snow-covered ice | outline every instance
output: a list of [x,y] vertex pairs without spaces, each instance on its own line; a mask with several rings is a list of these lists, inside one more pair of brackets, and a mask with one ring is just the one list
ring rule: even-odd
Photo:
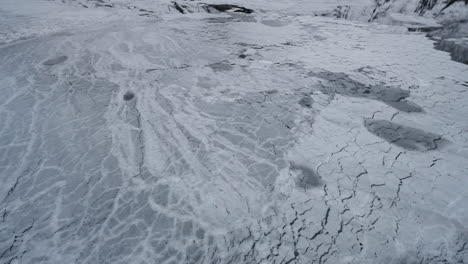
[[[468,66],[451,60],[449,54],[434,49],[434,42],[420,33],[409,32],[404,25],[394,26],[314,16],[349,1],[247,1],[229,2],[255,10],[252,14],[240,13],[177,12],[170,1],[113,1],[108,7],[104,1],[1,0],[0,11],[0,263],[447,263],[467,263],[468,255]],[[192,11],[199,3],[187,2]],[[400,16],[400,20],[414,22],[411,18]],[[357,6],[369,1],[356,1]]]

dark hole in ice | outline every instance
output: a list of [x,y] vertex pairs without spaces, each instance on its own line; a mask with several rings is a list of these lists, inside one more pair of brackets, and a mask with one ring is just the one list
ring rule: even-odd
[[310,189],[321,185],[321,181],[320,177],[314,170],[304,166],[291,163],[290,169],[290,173],[295,177],[296,186],[300,188],[306,189]]
[[386,120],[365,119],[364,124],[368,131],[377,136],[391,143],[408,150],[424,151],[429,150],[433,150],[438,148],[449,142],[448,140],[442,138],[442,136],[419,129],[406,126]]
[[50,66],[62,63],[68,59],[68,57],[66,56],[60,56],[58,57],[44,61],[43,64],[43,65]]
[[133,99],[135,95],[133,94],[135,93],[128,91],[130,92],[125,93],[123,97],[123,98],[125,101],[129,101]]
[[305,97],[304,97],[300,99],[298,103],[302,106],[307,108],[311,108],[312,107],[313,101],[311,97],[309,96]]
[[405,112],[422,112],[422,108],[416,104],[405,99],[410,96],[410,92],[397,87],[392,87],[381,85],[366,85],[350,78],[349,74],[343,73],[338,73],[325,71],[323,72],[310,72],[309,75],[315,77],[328,81],[325,83],[321,83],[320,89],[323,93],[332,95],[339,94],[344,96],[366,98],[383,102],[392,107]]

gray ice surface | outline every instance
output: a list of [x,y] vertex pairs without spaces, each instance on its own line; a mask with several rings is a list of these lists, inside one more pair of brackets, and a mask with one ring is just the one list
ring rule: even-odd
[[[240,1],[224,12],[203,8],[208,3],[177,1],[184,12],[179,12],[171,1],[85,1],[4,0],[0,6],[0,227],[0,262],[13,264],[62,263],[120,264],[239,263],[468,263],[468,66],[452,61],[447,53],[435,50],[432,42],[422,34],[408,32],[404,27],[354,22],[335,18],[315,16],[319,10],[331,10],[343,1]],[[254,12],[236,12],[244,7]],[[209,0],[208,4],[226,4]]]

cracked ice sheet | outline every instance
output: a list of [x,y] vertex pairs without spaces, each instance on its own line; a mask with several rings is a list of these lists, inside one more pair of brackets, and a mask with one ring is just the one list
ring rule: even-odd
[[[129,18],[123,23],[115,20],[90,26],[103,15],[90,16],[62,29],[64,33],[18,41],[0,47],[1,118],[1,195],[0,260],[9,263],[325,263],[397,263],[413,261],[431,262],[467,260],[467,158],[467,93],[466,66],[450,61],[448,54],[434,50],[430,41],[418,34],[407,34],[402,28],[359,24],[339,20],[283,14],[274,6],[275,11],[251,15],[211,15],[179,16],[164,20]],[[409,91],[409,101],[422,108],[423,112],[402,112],[386,101],[385,92],[376,96],[362,88],[380,86]],[[55,20],[44,20],[50,10],[33,18],[56,27]],[[87,9],[69,9],[77,17]],[[6,26],[14,29],[13,18]],[[135,95],[123,100],[128,91]],[[13,16],[19,12],[6,9]]]

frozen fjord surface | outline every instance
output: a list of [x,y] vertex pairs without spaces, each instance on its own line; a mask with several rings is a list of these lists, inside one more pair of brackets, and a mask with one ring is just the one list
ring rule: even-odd
[[[292,14],[272,5],[271,10],[252,14],[171,16],[160,19],[138,17],[121,10],[78,8],[44,2],[47,8],[33,13],[27,8],[4,6],[2,28],[22,34],[9,34],[0,48],[0,104],[1,184],[0,260],[6,263],[382,263],[422,262],[426,263],[467,261],[467,192],[468,66],[450,61],[448,54],[434,50],[430,41],[420,34],[409,34],[400,28],[352,23],[347,21]],[[21,25],[25,20],[31,25],[46,25],[37,32],[25,32]],[[62,18],[56,10],[69,14]]]

